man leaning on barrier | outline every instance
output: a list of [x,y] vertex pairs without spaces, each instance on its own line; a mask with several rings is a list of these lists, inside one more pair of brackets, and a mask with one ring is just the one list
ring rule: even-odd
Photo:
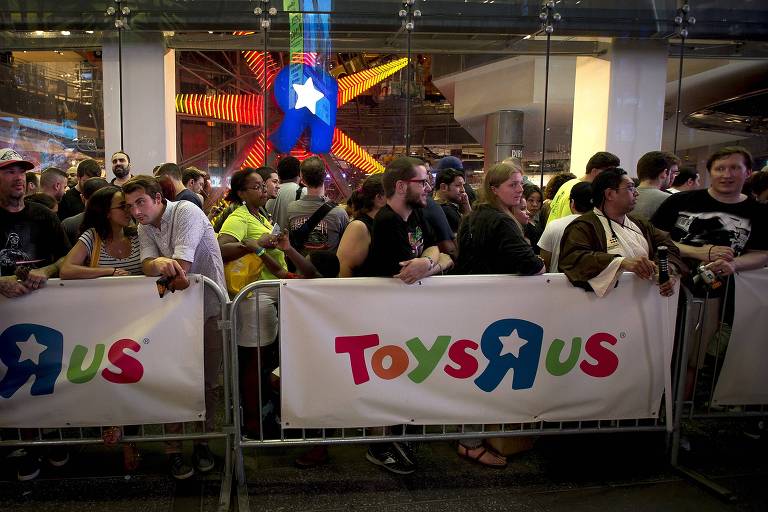
[[[684,268],[679,256],[679,252],[667,234],[657,229],[648,222],[628,214],[633,210],[637,196],[637,191],[631,179],[623,169],[615,167],[604,171],[592,181],[593,210],[576,219],[566,228],[561,245],[559,268],[574,285],[593,291],[601,297],[608,293],[616,284],[621,273],[625,271],[632,272],[642,279],[653,280],[657,269],[654,259],[660,246],[668,246],[669,264],[680,270]],[[659,291],[662,296],[670,296],[674,293],[675,277],[659,285]]]
[[[708,297],[706,308],[709,313],[703,319],[688,353],[688,383],[686,387],[686,397],[692,396],[695,370],[703,367],[708,346],[717,329],[726,288],[733,290],[733,286],[719,286],[735,272],[762,268],[768,261],[768,208],[742,192],[742,187],[753,169],[752,156],[744,147],[724,147],[709,157],[706,165],[710,178],[709,188],[674,194],[663,203],[651,219],[658,228],[668,232],[691,268],[694,279],[686,284],[696,297]],[[733,308],[726,308],[725,323],[731,324],[733,316]]]
[[[212,225],[199,207],[187,201],[168,201],[163,198],[159,183],[151,176],[136,176],[128,181],[123,187],[127,209],[140,224],[138,229],[144,273],[149,276],[163,276],[170,280],[177,290],[187,288],[187,273],[202,274],[217,283],[222,290],[226,290],[221,254]],[[218,374],[222,361],[221,337],[217,327],[220,311],[220,303],[211,290],[206,289],[204,307],[204,345],[206,430],[211,431],[214,427],[214,415],[217,403],[215,391]],[[184,479],[193,475],[194,469],[182,459],[180,442],[167,442],[166,447],[173,478]],[[196,442],[194,453],[194,463],[199,472],[211,471],[216,461],[205,442]],[[166,431],[181,433],[181,424],[166,425]]]
[[[19,297],[45,286],[47,279],[57,275],[63,258],[71,247],[56,215],[45,207],[35,203],[25,203],[26,172],[36,167],[11,148],[0,149],[0,295],[9,298]],[[35,450],[27,449],[17,461],[17,477],[21,482],[35,479],[40,473],[40,462]],[[48,460],[53,466],[65,465],[69,458],[68,450],[58,447],[49,451]],[[37,431],[23,428],[20,432],[22,439],[32,439]]]

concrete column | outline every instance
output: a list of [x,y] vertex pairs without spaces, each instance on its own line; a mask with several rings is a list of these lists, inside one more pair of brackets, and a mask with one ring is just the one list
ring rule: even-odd
[[[138,33],[125,31],[122,38],[123,122],[123,143],[120,142],[120,90],[117,37],[105,43],[103,48],[104,92],[105,159],[109,159],[112,153],[121,149],[127,152],[131,159],[132,174],[151,174],[154,166],[166,162],[176,162],[175,81],[175,51],[166,49],[163,36],[159,33]],[[110,162],[105,162],[109,179],[113,178]]]
[[508,157],[523,158],[523,142],[524,112],[515,110],[501,110],[488,115],[486,121],[484,145],[485,154],[484,165],[486,169]]
[[571,159],[571,172],[580,177],[585,171],[586,163],[590,156],[598,151],[609,151],[620,157],[623,166],[631,176],[636,176],[636,163],[643,154],[649,151],[661,149],[667,76],[667,42],[661,41],[620,40],[613,43],[607,59],[584,57],[577,58],[575,85],[573,128]]

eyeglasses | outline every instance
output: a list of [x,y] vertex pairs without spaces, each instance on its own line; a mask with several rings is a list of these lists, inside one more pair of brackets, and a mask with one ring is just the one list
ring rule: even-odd
[[406,180],[402,180],[409,183],[418,183],[425,187],[429,186],[429,180],[427,179],[408,179]]
[[633,185],[629,185],[625,187],[617,187],[613,189],[618,191],[621,190],[626,190],[633,194],[637,191],[637,188]]
[[253,187],[245,187],[244,190],[257,190],[266,191],[267,187],[266,183],[261,183]]

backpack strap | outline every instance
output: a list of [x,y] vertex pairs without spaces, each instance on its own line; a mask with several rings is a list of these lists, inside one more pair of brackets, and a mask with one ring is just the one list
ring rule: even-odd
[[338,205],[331,201],[326,201],[312,214],[302,226],[291,234],[291,243],[296,250],[301,250],[308,239],[310,234],[324,217],[334,208]]

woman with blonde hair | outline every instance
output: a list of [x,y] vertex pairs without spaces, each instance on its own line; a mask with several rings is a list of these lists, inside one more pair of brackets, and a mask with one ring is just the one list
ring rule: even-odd
[[486,173],[482,189],[481,200],[469,215],[462,222],[458,235],[459,254],[455,274],[506,274],[533,275],[544,273],[544,262],[535,255],[531,246],[526,240],[519,224],[514,218],[514,210],[520,207],[523,194],[523,176],[521,166],[512,164],[500,163],[490,168]]

